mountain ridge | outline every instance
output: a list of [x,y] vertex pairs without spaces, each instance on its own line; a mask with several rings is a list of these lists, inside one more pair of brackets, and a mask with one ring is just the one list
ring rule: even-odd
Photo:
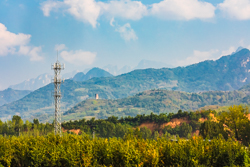
[[[65,111],[72,107],[83,100],[88,99],[93,99],[95,94],[97,93],[101,99],[115,99],[124,98],[146,90],[157,89],[163,89],[180,91],[191,92],[218,91],[216,90],[229,91],[236,90],[250,83],[250,62],[249,64],[250,56],[250,51],[246,49],[243,49],[232,55],[222,57],[216,61],[210,60],[184,67],[153,69],[135,70],[131,72],[117,76],[111,77],[93,78],[89,80],[81,82],[78,82],[67,80],[65,82],[61,87],[63,93],[62,104],[62,110]],[[54,85],[50,84],[33,92],[24,98],[7,105],[1,106],[0,110],[2,114],[2,119],[14,114],[16,110],[22,111],[20,113],[26,114],[25,120],[32,114],[34,116],[40,115],[45,113],[49,114],[53,113],[53,109],[51,93]]]

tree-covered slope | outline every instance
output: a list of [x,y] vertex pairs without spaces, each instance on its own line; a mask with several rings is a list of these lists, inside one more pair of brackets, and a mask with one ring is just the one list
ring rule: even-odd
[[97,99],[99,100],[91,99],[85,100],[79,103],[75,106],[63,114],[63,120],[76,119],[83,118],[96,117],[94,118],[104,119],[111,116],[116,116],[120,117],[129,116],[135,116],[138,114],[149,114],[152,112],[157,114],[164,113],[176,112],[181,109],[182,110],[196,110],[202,107],[209,105],[217,105],[222,106],[235,105],[243,103],[248,104],[250,101],[250,96],[248,90],[240,91],[211,91],[199,93],[189,93],[177,91],[161,90],[150,90],[139,93],[134,96],[129,97],[115,100]]
[[[94,99],[94,94],[98,93],[101,99],[115,99],[124,98],[146,90],[157,89],[162,89],[183,91],[190,92],[199,92],[215,90],[221,90],[225,91],[230,90],[236,90],[250,82],[249,77],[250,79],[250,51],[246,49],[244,49],[232,55],[225,56],[215,61],[206,61],[185,67],[154,69],[135,70],[131,72],[114,77],[107,77],[95,78],[82,82],[76,82],[71,80],[67,80],[62,85],[63,98],[62,99],[62,110],[65,111],[72,107],[79,102],[86,99]],[[50,84],[33,92],[24,98],[4,106],[0,107],[1,119],[6,119],[18,111],[24,119],[40,116],[44,120],[48,119],[49,115],[53,113],[53,99],[51,94],[54,85]]]

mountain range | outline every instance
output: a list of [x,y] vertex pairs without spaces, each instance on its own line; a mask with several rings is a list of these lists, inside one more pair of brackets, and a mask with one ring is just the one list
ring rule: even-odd
[[[167,67],[171,67],[173,66],[169,65],[159,62],[147,60],[141,60],[135,68],[133,68],[129,66],[125,66],[120,69],[119,70],[117,66],[112,65],[108,65],[103,67],[103,71],[99,73],[96,70],[96,74],[93,75],[93,77],[104,77],[109,76],[118,75],[129,72],[135,69],[157,68]],[[38,76],[39,77],[29,79],[22,82],[21,83],[9,86],[9,88],[11,88],[17,90],[29,90],[33,91],[42,87],[50,83],[51,83],[51,78],[53,78],[53,74],[51,74],[46,73]],[[92,78],[92,74],[96,69],[102,70],[102,69],[95,67],[91,69],[85,69],[82,73],[77,70],[68,73],[62,74],[62,78],[67,79],[72,79],[76,81],[84,81]],[[78,80],[79,76],[82,79]],[[90,72],[92,73],[88,73],[89,72]]]
[[[76,104],[86,99],[93,99],[95,94],[97,93],[101,99],[117,99],[135,95],[136,93],[146,91],[144,90],[159,89],[163,89],[190,92],[219,91],[230,91],[237,90],[243,86],[250,83],[250,51],[247,49],[243,49],[234,54],[222,57],[215,61],[209,60],[185,67],[154,69],[149,69],[135,70],[131,72],[117,76],[109,77],[94,78],[81,82],[70,80],[66,80],[61,87],[63,94],[62,102],[61,106],[63,111],[67,111]],[[53,85],[49,84],[29,94],[23,98],[9,104],[4,105],[0,107],[1,119],[6,119],[18,111],[24,119],[28,119],[38,117],[45,121],[53,114],[53,100],[51,94],[53,90]]]
[[7,89],[2,91],[0,91],[0,106],[4,104],[10,103],[14,101],[18,100],[22,98],[31,92],[32,91],[26,90],[14,90],[10,88]]

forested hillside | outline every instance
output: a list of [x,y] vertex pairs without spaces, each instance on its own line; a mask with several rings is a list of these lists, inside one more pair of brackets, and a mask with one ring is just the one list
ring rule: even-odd
[[242,88],[241,91],[213,91],[197,93],[189,93],[177,91],[159,90],[154,90],[146,91],[139,93],[134,96],[115,100],[97,99],[91,99],[85,100],[79,103],[75,106],[63,114],[63,120],[68,120],[78,118],[84,118],[94,117],[97,119],[104,119],[111,116],[123,117],[126,116],[135,116],[138,114],[149,114],[152,112],[157,114],[164,113],[168,113],[172,112],[175,113],[179,110],[196,110],[202,107],[211,105],[224,106],[229,106],[235,104],[249,104],[250,100],[250,95],[248,89]]

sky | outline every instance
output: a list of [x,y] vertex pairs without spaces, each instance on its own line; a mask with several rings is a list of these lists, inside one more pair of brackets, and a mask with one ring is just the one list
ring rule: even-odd
[[240,46],[250,49],[250,0],[143,0],[139,1],[127,0],[21,0],[0,0],[0,91],[13,84],[17,84],[29,78],[34,78],[43,73],[53,73],[50,66],[56,61],[58,49],[59,62],[66,64],[63,73],[70,72],[76,70],[82,71],[85,69],[93,67],[103,67],[110,64],[116,65],[120,68],[126,65],[134,67],[143,59],[165,63],[174,66],[185,66],[205,60],[216,60],[222,56],[231,54]]

